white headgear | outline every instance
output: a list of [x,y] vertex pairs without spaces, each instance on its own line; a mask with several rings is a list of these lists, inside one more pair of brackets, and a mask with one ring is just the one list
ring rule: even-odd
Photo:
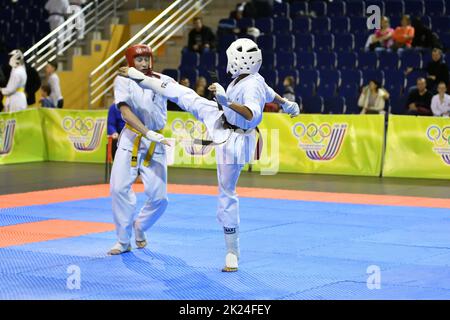
[[24,58],[23,53],[19,50],[18,49],[11,51],[9,54],[11,57],[9,61],[10,66],[13,68],[17,67],[24,64]]
[[237,40],[232,43],[226,51],[228,61],[227,66],[227,72],[230,72],[233,79],[242,74],[254,74],[258,72],[261,66],[262,62],[262,54],[256,43],[249,39],[243,38]]

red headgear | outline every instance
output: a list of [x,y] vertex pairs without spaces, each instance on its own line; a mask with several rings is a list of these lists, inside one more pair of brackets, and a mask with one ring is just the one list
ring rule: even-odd
[[153,55],[151,47],[148,46],[143,44],[139,44],[131,46],[126,50],[125,56],[129,67],[135,67],[134,60],[135,56],[146,56],[150,57],[150,64],[149,69],[146,75],[149,76],[152,74],[153,60]]

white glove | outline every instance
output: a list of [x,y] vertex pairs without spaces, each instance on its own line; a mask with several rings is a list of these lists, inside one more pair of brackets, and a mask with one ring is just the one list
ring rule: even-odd
[[280,106],[283,108],[284,112],[290,114],[291,117],[295,117],[299,115],[300,114],[300,110],[299,106],[296,102],[292,102],[292,101],[287,100]]
[[136,69],[137,68],[131,67],[129,68],[128,69],[128,77],[131,79],[135,80],[140,81],[144,80],[146,76],[141,72]]
[[215,97],[218,103],[223,107],[227,107],[229,106],[229,102],[224,88],[218,83],[217,82],[212,84],[216,87],[216,90]]
[[163,135],[151,130],[150,130],[146,133],[145,137],[149,140],[155,142],[160,142],[164,140],[166,138]]

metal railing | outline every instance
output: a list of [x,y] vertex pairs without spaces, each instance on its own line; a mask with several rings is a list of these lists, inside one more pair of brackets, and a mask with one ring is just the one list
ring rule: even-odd
[[89,74],[89,109],[113,89],[113,82],[117,74],[118,67],[125,62],[124,52],[126,48],[133,44],[142,43],[148,44],[155,51],[169,39],[189,21],[205,8],[206,6],[214,0],[176,0],[149,23],[94,70]]
[[[65,22],[53,30],[46,36],[25,52],[24,55],[26,62],[35,68],[39,72],[49,62],[54,60],[65,52],[77,43],[77,31],[73,24],[84,14],[85,25],[85,29],[84,33],[87,34],[92,31],[98,31],[100,25],[107,19],[111,17],[117,17],[117,10],[125,4],[129,0],[92,0],[79,12],[70,16]],[[64,35],[59,35],[60,32],[64,32]],[[63,40],[63,44],[58,43]],[[58,50],[58,44],[60,48]]]

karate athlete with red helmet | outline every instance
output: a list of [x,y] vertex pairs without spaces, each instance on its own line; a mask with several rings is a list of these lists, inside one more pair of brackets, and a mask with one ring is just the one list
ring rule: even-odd
[[[172,88],[169,83],[177,83],[171,78],[153,71],[153,55],[150,47],[142,44],[131,46],[126,52],[128,66],[120,72],[114,83],[115,104],[120,110],[126,125],[119,138],[118,147],[111,174],[111,190],[114,219],[117,231],[118,241],[110,251],[109,254],[119,254],[131,250],[130,241],[132,231],[134,227],[136,244],[139,249],[147,245],[145,232],[155,223],[165,210],[168,204],[166,191],[167,171],[165,148],[162,144],[168,144],[162,135],[157,132],[164,128],[167,118],[167,101],[166,86]],[[191,89],[186,88],[189,92],[181,98],[174,101],[187,111],[192,113],[196,118],[204,123],[213,142],[222,144],[231,134],[231,130],[223,128],[222,112],[214,102],[200,97]],[[133,220],[136,203],[136,196],[130,187],[140,172],[145,188],[145,194],[149,198],[135,220]],[[158,85],[154,88],[142,86],[140,82],[135,79],[128,78],[128,69],[133,69],[139,78],[158,79]]]
[[[230,45],[226,52],[228,61],[227,70],[234,80],[229,85],[226,92],[220,84],[214,83],[209,88],[215,95],[217,101],[223,108],[226,121],[224,126],[233,132],[223,144],[216,144],[216,153],[217,171],[219,186],[219,194],[217,216],[219,222],[223,227],[226,249],[225,267],[221,271],[228,272],[238,271],[239,247],[239,201],[236,191],[236,186],[242,169],[253,157],[256,146],[256,128],[262,119],[262,114],[265,103],[270,102],[278,103],[284,111],[294,117],[300,113],[298,104],[284,99],[265,83],[264,79],[258,72],[262,63],[262,54],[256,43],[249,39],[238,39]],[[194,103],[210,104],[214,102],[201,98],[191,90],[180,85],[173,81],[165,82],[155,77],[146,76],[134,68],[124,68],[119,72],[138,81],[141,87],[155,90],[169,99],[186,109],[191,108]]]

